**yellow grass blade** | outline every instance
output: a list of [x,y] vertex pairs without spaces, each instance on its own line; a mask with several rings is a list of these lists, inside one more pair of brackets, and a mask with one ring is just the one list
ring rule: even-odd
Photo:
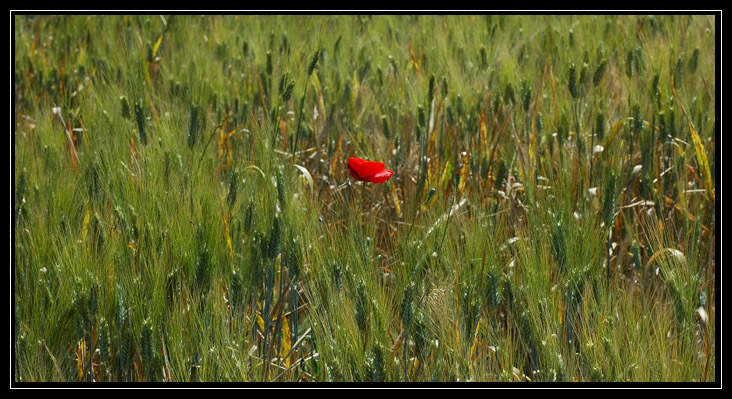
[[90,221],[90,208],[88,205],[83,219],[82,226],[81,236],[82,242],[85,242],[88,233]]
[[481,148],[484,154],[481,155],[486,155],[488,148],[488,144],[487,127],[485,119],[485,114],[484,110],[481,110],[480,119],[480,132]]
[[479,336],[480,318],[479,318],[476,324],[474,337],[472,346],[471,347],[470,352],[470,356],[473,361],[475,360],[477,350],[479,341]]
[[408,41],[409,52],[411,60],[410,66],[411,64],[415,69],[419,76],[420,74],[420,68],[419,66],[412,47],[411,38]]
[[257,171],[261,174],[264,179],[266,179],[266,175],[265,174],[260,168],[255,165],[250,165],[245,168],[246,169],[253,169]]
[[161,35],[157,41],[156,42],[152,50],[152,55],[153,59],[154,59],[161,44],[163,38],[163,34],[161,34]]
[[690,119],[683,105],[678,97],[677,97],[675,88],[672,84],[672,91],[678,105],[687,121],[690,128],[692,139],[695,149],[697,161],[699,167],[701,171],[705,187],[708,194],[713,202],[716,202],[709,166],[703,144]]
[[394,204],[396,212],[396,213],[400,218],[402,214],[399,200],[396,188],[396,185],[392,185],[392,189],[391,192],[392,196],[392,200]]
[[358,96],[359,85],[358,76],[356,71],[354,71],[354,74],[352,84],[352,88],[350,101],[351,109],[355,110],[357,98]]
[[[290,352],[291,344],[291,338],[289,324],[289,320],[285,319],[282,326],[282,336],[283,340],[282,345],[280,351],[280,357],[285,357]],[[288,368],[290,365],[290,359],[288,356],[285,360],[285,364]]]
[[716,202],[714,188],[712,183],[710,169],[704,147],[701,139],[691,123],[689,123],[692,139],[695,149],[698,166],[701,171],[702,176],[707,193],[713,202]]
[[469,162],[470,160],[470,153],[466,151],[466,154],[464,158],[463,165],[460,172],[460,181],[458,187],[458,192],[462,194],[465,188],[468,179],[470,166]]
[[257,316],[257,321],[258,325],[262,332],[265,332],[265,324],[263,319],[259,313]]
[[229,253],[232,264],[235,268],[235,264],[233,254],[233,249],[231,240],[229,232],[229,228],[227,219],[227,215],[225,215],[222,209],[222,217],[225,230],[225,234],[228,250],[229,248]]
[[440,183],[444,189],[445,188],[447,187],[450,181],[451,175],[452,177],[453,168],[451,164],[450,160],[447,160],[443,169],[442,175]]
[[84,376],[83,365],[84,367],[84,362],[86,354],[86,343],[83,338],[79,340],[77,347],[77,363],[78,381],[82,381]]

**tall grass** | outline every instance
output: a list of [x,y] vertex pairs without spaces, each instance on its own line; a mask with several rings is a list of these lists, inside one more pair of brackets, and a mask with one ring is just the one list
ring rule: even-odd
[[[14,16],[13,379],[19,381],[715,381],[716,266],[715,161],[715,16],[18,16]],[[383,186],[351,180],[345,161],[352,156],[383,161],[396,175]]]

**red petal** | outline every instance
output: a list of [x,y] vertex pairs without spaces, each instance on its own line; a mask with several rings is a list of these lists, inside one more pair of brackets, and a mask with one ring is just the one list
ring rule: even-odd
[[349,158],[348,163],[349,171],[354,178],[358,180],[365,181],[370,181],[371,177],[384,170],[384,164],[380,162],[369,161],[358,158]]
[[372,176],[368,181],[371,182],[381,184],[385,182],[391,178],[393,176],[394,172],[390,170],[386,169],[385,169],[381,171]]
[[358,174],[354,168],[353,169],[349,163],[348,168],[350,173],[354,179],[359,180],[363,180]]

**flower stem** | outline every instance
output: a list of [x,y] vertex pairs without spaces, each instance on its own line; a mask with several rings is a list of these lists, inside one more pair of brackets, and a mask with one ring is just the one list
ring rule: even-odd
[[365,185],[362,181],[361,188],[362,186],[357,215],[358,218],[359,228],[363,229],[362,228],[361,210],[364,197],[365,189]]

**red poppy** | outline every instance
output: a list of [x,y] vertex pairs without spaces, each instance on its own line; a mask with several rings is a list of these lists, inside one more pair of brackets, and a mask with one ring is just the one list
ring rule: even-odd
[[361,181],[381,184],[385,182],[393,176],[394,172],[385,168],[384,163],[364,160],[359,158],[349,158],[348,163],[348,167],[349,171],[354,178]]

